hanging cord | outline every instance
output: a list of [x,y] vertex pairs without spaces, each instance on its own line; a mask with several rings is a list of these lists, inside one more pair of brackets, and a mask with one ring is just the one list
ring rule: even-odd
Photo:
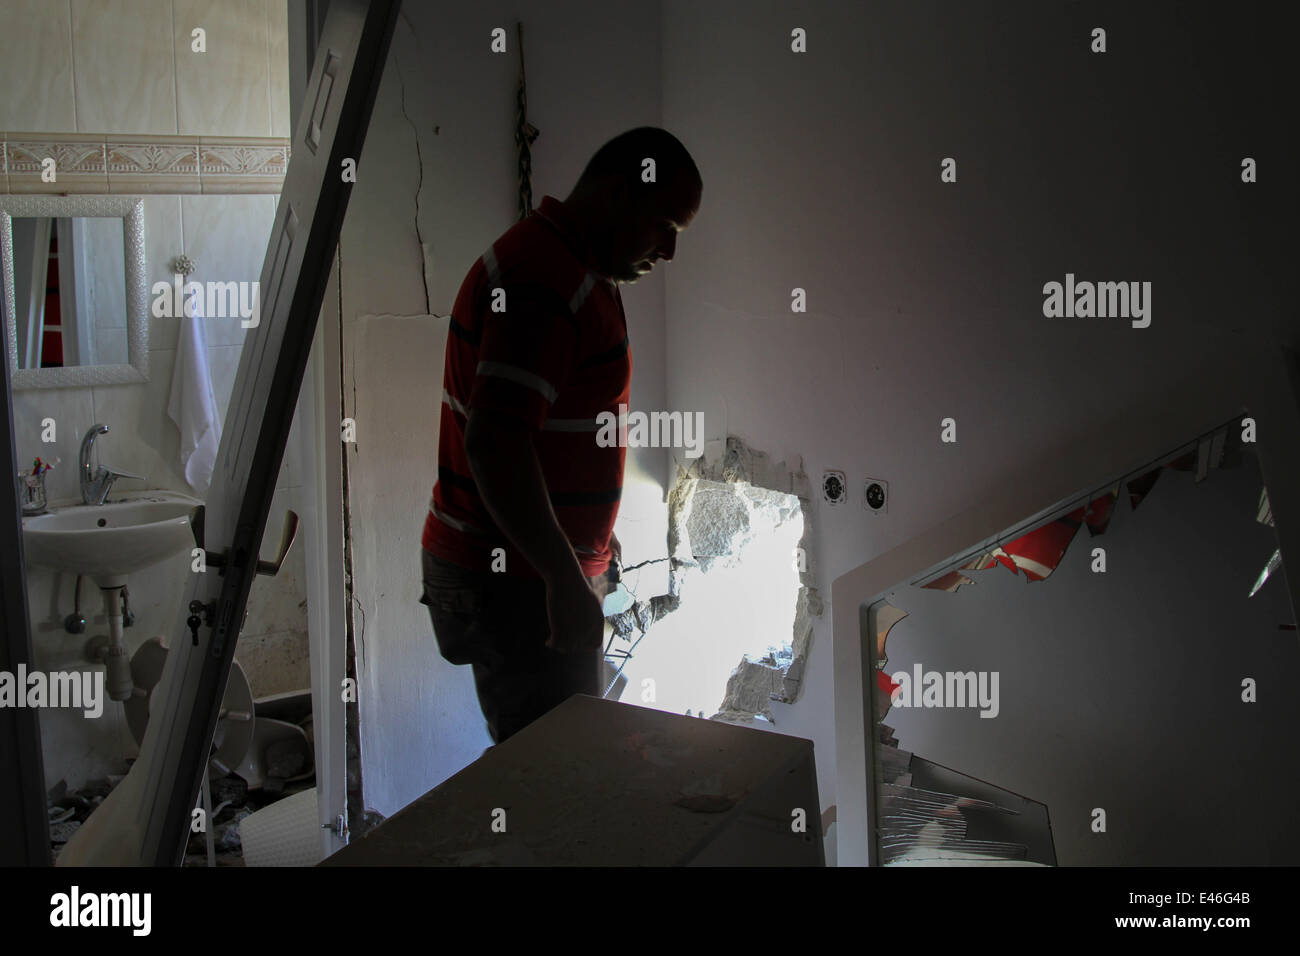
[[519,220],[526,218],[532,210],[531,169],[531,157],[530,146],[539,134],[539,130],[527,122],[526,85],[522,23],[517,21],[517,40],[520,63],[519,83],[517,88],[516,107],[515,141],[518,151]]

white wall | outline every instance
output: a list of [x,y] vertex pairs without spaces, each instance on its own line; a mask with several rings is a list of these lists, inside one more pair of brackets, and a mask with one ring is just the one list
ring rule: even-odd
[[[705,179],[703,208],[669,268],[625,290],[635,359],[634,405],[705,412],[709,438],[735,434],[777,458],[799,453],[815,482],[830,467],[848,473],[856,500],[832,520],[813,502],[824,596],[833,578],[981,500],[993,481],[1046,442],[1113,413],[1141,390],[1172,380],[1190,359],[1252,337],[1287,337],[1269,211],[1280,201],[1273,127],[1262,123],[1280,94],[1217,65],[1234,28],[1173,19],[1170,6],[1107,14],[1113,53],[1088,54],[1089,18],[1080,12],[1028,5],[788,6],[771,2],[692,4],[672,0],[650,9],[563,2],[526,21],[530,119],[543,133],[533,146],[534,196],[564,195],[591,152],[608,137],[643,122],[666,126],[692,150]],[[418,539],[436,463],[436,421],[422,433],[393,427],[438,391],[438,338],[465,271],[515,216],[513,8],[492,2],[472,9],[409,5],[396,32],[341,241],[346,410],[361,417],[350,459],[357,595],[366,623],[359,650],[367,804],[390,814],[472,760],[487,742],[468,673],[437,659],[418,591]],[[1044,320],[1041,286],[1069,272],[1086,279],[1153,282],[1153,325],[1139,331],[1117,320]],[[835,802],[829,607],[818,626],[800,703],[775,709],[777,729],[816,741],[822,804]],[[662,543],[661,485],[646,481],[642,499],[629,487],[619,528],[634,560]],[[377,374],[376,357],[393,352],[403,321],[430,323],[408,338],[427,352],[427,377]],[[892,494],[888,516],[867,516],[856,497],[865,476],[888,479]],[[1241,155],[1272,155],[1272,177],[1246,188],[1235,177]],[[507,27],[511,53],[488,53],[489,30]],[[957,418],[958,444],[939,443],[939,419]],[[791,27],[808,30],[809,54],[789,52]],[[939,183],[939,161],[957,158],[958,184]],[[808,290],[809,313],[790,314],[790,289]],[[643,471],[662,475],[663,459],[653,455]]]
[[[846,472],[855,500],[832,515],[818,498],[812,508],[824,594],[834,578],[982,500],[993,481],[1041,448],[1123,408],[1136,392],[1172,381],[1197,357],[1229,351],[1248,339],[1296,340],[1279,279],[1287,253],[1273,211],[1290,195],[1276,147],[1281,91],[1226,68],[1241,25],[1161,3],[1096,13],[1048,4],[781,4],[766,0],[704,4],[665,0],[663,23],[664,122],[693,152],[705,181],[702,211],[681,241],[666,284],[667,406],[705,412],[707,438],[735,434],[776,456],[800,453],[815,485],[828,468]],[[835,803],[830,603],[816,631],[801,701],[775,710],[777,729],[815,740],[822,804]],[[1069,272],[1084,280],[1151,280],[1154,321],[1141,331],[1117,319],[1044,319],[1042,285]],[[889,514],[872,516],[862,508],[861,483],[868,476],[890,481]],[[1253,187],[1240,184],[1236,164],[1250,154],[1274,172]],[[1110,32],[1111,54],[1089,54],[1089,33],[1099,15]],[[940,419],[956,418],[958,443],[939,442]],[[958,183],[939,182],[939,161],[957,159]],[[790,313],[793,287],[807,289],[808,313]],[[807,30],[808,54],[790,52],[792,28]]]
[[[479,756],[489,742],[468,667],[446,665],[435,649],[431,625],[419,603],[419,540],[435,475],[445,318],[410,334],[409,343],[424,352],[421,374],[377,374],[375,358],[394,349],[393,342],[367,339],[361,315],[447,316],[466,273],[489,244],[516,221],[516,154],[513,139],[518,54],[514,47],[515,5],[498,2],[464,5],[407,5],[397,27],[341,239],[347,414],[357,416],[358,443],[350,449],[357,598],[368,622],[358,658],[366,804],[390,815]],[[632,6],[611,8],[599,2],[547,3],[544,16],[524,15],[529,119],[542,132],[532,148],[534,206],[547,194],[563,200],[589,157],[606,139],[637,125],[660,125],[658,16]],[[630,454],[618,532],[630,562],[666,555],[666,506],[663,503],[664,458],[659,449]],[[632,406],[661,409],[664,402],[662,278],[651,276],[623,290],[634,363]],[[416,133],[423,162],[417,221],[429,254],[429,298],[426,305],[416,229],[417,184]],[[490,29],[507,28],[511,52],[494,56],[489,50]],[[412,407],[428,410],[425,419],[403,432]],[[400,320],[379,323],[382,336],[400,336]]]
[[[75,0],[70,4],[5,0],[0,5],[0,87],[11,92],[0,101],[0,129],[50,133],[101,132],[257,136],[289,136],[286,7],[277,0],[225,3],[162,0],[109,3]],[[150,379],[144,384],[15,391],[12,398],[19,461],[60,457],[63,463],[47,477],[50,499],[79,499],[76,465],[81,436],[95,422],[109,423],[111,431],[96,442],[99,462],[148,477],[145,482],[119,481],[115,494],[147,487],[191,492],[178,465],[179,433],[167,415],[179,319],[150,317]],[[146,195],[144,201],[147,282],[172,281],[170,260],[184,252],[197,261],[191,281],[258,281],[277,200],[275,195]],[[276,579],[258,579],[249,602],[249,624],[236,659],[249,663],[255,694],[285,690],[285,674],[307,675],[302,549],[297,547]],[[65,779],[72,788],[93,777],[124,770],[122,760],[136,751],[118,704],[106,701],[104,717],[90,722],[71,712],[45,711],[41,725],[47,783]],[[28,570],[29,607],[36,665],[49,671],[87,667],[80,654],[87,637],[108,631],[97,587],[84,581],[81,610],[89,625],[84,635],[66,634],[62,618],[72,611],[73,576],[34,568]],[[188,564],[178,560],[135,575],[129,584],[136,625],[124,633],[129,652],[158,633],[171,640]],[[237,318],[205,320],[209,362],[220,415],[225,418],[245,334]],[[269,554],[278,542],[281,516],[296,503],[302,472],[290,443],[262,549]],[[189,23],[207,29],[208,54],[189,53]],[[57,441],[43,443],[41,422],[54,418]]]

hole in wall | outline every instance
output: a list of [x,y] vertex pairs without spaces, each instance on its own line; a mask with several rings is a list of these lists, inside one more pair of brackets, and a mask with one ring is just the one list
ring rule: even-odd
[[793,702],[798,698],[812,631],[812,620],[823,609],[814,584],[808,516],[810,485],[800,463],[776,462],[732,436],[720,461],[693,460],[688,468],[680,468],[669,498],[670,595],[639,605],[615,621],[615,631],[654,630],[623,666],[629,689],[624,699],[663,710],[743,724],[774,723],[771,701]]

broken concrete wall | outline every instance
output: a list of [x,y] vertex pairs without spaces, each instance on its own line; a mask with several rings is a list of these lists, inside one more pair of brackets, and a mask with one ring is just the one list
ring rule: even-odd
[[792,466],[783,461],[773,463],[767,454],[750,448],[738,437],[728,437],[724,454],[717,460],[695,459],[688,469],[679,467],[678,479],[669,495],[669,549],[672,560],[672,592],[677,598],[688,600],[691,587],[698,587],[711,568],[743,565],[746,548],[796,518],[802,521],[802,534],[790,565],[800,573],[794,623],[789,639],[760,657],[745,655],[732,675],[716,719],[744,719],[759,715],[771,719],[769,702],[774,699],[792,703],[798,698],[813,631],[813,618],[822,614],[822,601],[817,589],[809,515],[810,483],[798,459]]

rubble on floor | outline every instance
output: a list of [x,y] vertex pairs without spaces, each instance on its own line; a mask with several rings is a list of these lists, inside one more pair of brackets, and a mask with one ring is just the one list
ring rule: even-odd
[[[259,785],[250,786],[244,778],[234,773],[208,779],[215,866],[245,866],[239,826],[251,814],[284,798],[315,787],[312,725],[309,695],[295,699],[283,695],[279,698],[257,703],[259,716],[270,714],[286,719],[303,728],[303,738],[275,741],[267,745],[259,763],[263,775]],[[80,826],[126,776],[125,772],[89,781],[78,789],[70,790],[63,779],[47,792],[52,854],[55,860]],[[206,833],[192,832],[187,843],[183,866],[208,866]],[[126,770],[135,760],[127,759]],[[210,765],[209,773],[216,774]]]

